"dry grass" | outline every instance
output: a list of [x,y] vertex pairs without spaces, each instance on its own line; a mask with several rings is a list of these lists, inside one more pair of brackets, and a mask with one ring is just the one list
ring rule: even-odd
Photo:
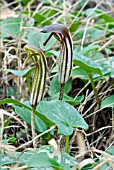
[[[63,0],[63,2],[59,4],[58,0],[54,2],[51,0],[47,0],[50,5],[46,5],[43,1],[37,1],[33,0],[29,1],[28,5],[24,6],[23,7],[19,0],[8,3],[2,0],[2,13],[1,17],[4,19],[10,17],[19,17],[27,19],[27,23],[23,26],[23,21],[20,25],[20,30],[18,36],[11,35],[11,37],[7,39],[1,39],[0,66],[0,100],[7,98],[7,97],[14,98],[22,102],[28,100],[30,95],[27,86],[26,80],[24,77],[20,77],[3,70],[8,69],[21,70],[24,61],[26,57],[23,47],[28,41],[27,37],[29,30],[33,29],[39,32],[43,24],[49,19],[54,23],[61,22],[66,25],[70,28],[74,22],[79,18],[82,23],[79,28],[72,32],[74,47],[80,46],[82,51],[84,49],[84,45],[89,43],[90,38],[87,33],[88,28],[92,29],[98,26],[97,19],[96,21],[92,15],[92,11],[88,16],[83,15],[83,11],[90,8],[91,4],[94,9],[93,12],[97,8],[103,9],[108,15],[114,16],[114,3],[108,0],[96,1],[93,2],[88,0],[78,9],[75,18],[72,13],[75,12],[76,8],[82,0],[76,1],[67,1]],[[110,146],[114,146],[114,108],[107,108],[103,109],[105,116],[107,120],[106,126],[103,121],[102,115],[100,114],[102,109],[98,108],[94,94],[94,93],[91,87],[90,82],[84,83],[78,76],[74,76],[72,83],[72,90],[69,95],[72,97],[75,97],[84,94],[84,99],[82,103],[76,107],[86,121],[89,125],[89,131],[86,133],[80,130],[83,135],[81,142],[84,141],[85,149],[84,151],[78,152],[77,149],[79,146],[77,143],[77,130],[72,134],[70,141],[70,154],[76,158],[84,158],[84,155],[89,154],[91,158],[95,157],[99,158],[101,154],[105,155],[100,164],[96,165],[94,169],[95,170],[99,169],[104,164],[107,162],[110,164],[110,168],[114,166],[114,157],[106,152],[106,151]],[[21,151],[32,147],[31,143],[36,139],[38,139],[38,147],[41,146],[42,138],[43,135],[51,131],[56,126],[53,126],[46,131],[37,135],[33,140],[31,137],[31,133],[29,125],[16,114],[9,103],[1,106],[0,113],[0,121],[1,125],[0,136],[0,142],[1,150],[3,153],[7,151]],[[108,30],[108,24],[105,32],[106,34],[99,39],[94,41],[91,45],[98,45],[102,46],[91,55],[94,55],[99,52],[100,52],[105,56],[104,60],[108,60],[108,58],[114,56],[114,45],[113,47],[114,37],[106,36],[108,34],[110,34],[111,30]],[[101,101],[105,98],[109,96],[114,94],[114,79],[112,78],[106,77],[106,79],[101,79],[96,83],[96,87],[98,92],[99,97]],[[33,11],[32,17],[37,13],[45,14],[46,19],[43,20],[40,24],[35,26],[35,21],[30,15],[31,11]],[[50,56],[52,57],[47,57],[49,68],[51,71],[56,65],[57,61],[56,57]],[[12,136],[16,137],[16,142],[6,145],[2,144],[2,140],[6,140]],[[47,80],[47,89],[49,89],[49,84],[52,79],[52,77],[56,75],[52,74],[50,70],[49,72]],[[112,50],[111,56],[107,54],[102,50],[108,47]],[[79,32],[84,30],[83,34],[82,39],[77,40],[77,35],[79,35]],[[61,148],[64,149],[64,138],[60,139],[59,136],[58,142],[60,140],[61,144]],[[49,11],[48,9],[57,11],[49,17]],[[28,15],[20,12],[24,10],[28,10]],[[58,44],[53,47],[54,51],[59,48]],[[5,8],[10,9],[4,13]],[[20,169],[25,169],[28,167],[20,167]],[[95,61],[97,62],[101,61],[100,59]],[[100,13],[96,15],[100,17]],[[48,10],[47,14],[44,13]],[[104,25],[99,25],[102,27]],[[31,63],[28,64],[31,66]],[[48,96],[48,93],[45,94]],[[8,126],[6,125],[8,122]]]

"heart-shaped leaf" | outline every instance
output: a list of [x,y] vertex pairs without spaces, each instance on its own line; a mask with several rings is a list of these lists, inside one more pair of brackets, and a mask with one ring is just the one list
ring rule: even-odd
[[[18,106],[14,105],[15,111],[17,115],[18,115],[29,124],[31,124],[31,111],[28,110],[24,108],[22,108]],[[35,114],[35,129],[39,132],[44,132],[46,130],[46,126],[44,122],[37,116]]]
[[[79,114],[77,110],[75,109],[69,104],[63,101],[57,100],[54,100],[50,101],[44,101],[40,102],[36,109],[36,115],[42,120],[43,120],[46,125],[50,125],[50,126],[54,124],[54,123],[58,125],[58,133],[62,134],[66,136],[68,136],[72,134],[73,132],[73,128],[78,127],[78,128],[82,128],[86,130],[88,129],[88,125],[87,124],[80,114]],[[21,106],[31,111],[31,108],[27,105],[20,102],[14,99],[8,98],[1,101],[0,104],[12,103],[16,105]]]
[[102,73],[100,69],[98,68],[100,67],[99,64],[94,62],[93,60],[82,55],[80,55],[76,53],[74,53],[74,58],[73,63],[77,66],[79,66],[83,69],[89,74],[93,72],[98,74],[102,76]]
[[[22,103],[17,100],[10,98],[5,98],[7,99],[2,99],[4,100],[0,101],[0,105],[6,104],[10,103],[15,105],[23,107],[21,108],[23,109],[24,108],[29,110],[30,112],[32,110],[30,104],[29,106],[28,102],[26,102]],[[54,124],[50,121],[43,115],[36,111],[35,110],[35,114],[48,126],[48,125],[51,126]]]
[[18,163],[18,161],[11,157],[7,155],[0,153],[0,167],[6,165],[14,164]]
[[40,102],[36,109],[37,111],[46,116],[49,120],[58,125],[58,133],[62,134],[66,136],[68,136],[72,134],[73,132],[73,128],[78,127],[78,128],[82,128],[86,130],[88,129],[88,125],[76,109],[69,104],[63,101],[57,100],[53,100],[51,101],[44,101]]
[[2,20],[1,22],[0,20],[1,29],[0,30],[1,34],[1,38],[6,38],[14,36],[18,36],[20,31],[20,24],[23,24],[24,26],[24,20],[21,18],[9,18]]
[[101,102],[101,108],[114,107],[114,95],[111,96],[106,98]]
[[29,167],[41,168],[48,167],[52,167],[56,169],[64,170],[63,167],[60,166],[58,162],[51,158],[45,153],[37,153],[33,154],[33,155],[29,157],[28,163],[27,163]]
[[43,34],[44,33],[40,33],[36,30],[31,30],[28,34],[28,39],[29,43],[34,45],[40,48],[45,51],[49,50],[49,49],[55,44],[56,40],[53,36],[48,43],[47,43],[45,47],[43,44],[48,36],[49,36],[49,33]]
[[[31,154],[31,158],[30,156],[26,163],[27,164],[30,166],[39,168],[39,170],[40,170],[41,167],[43,170],[45,166],[45,168],[48,167],[52,167],[56,169],[69,170],[70,170],[70,167],[73,166],[77,166],[78,164],[78,162],[72,157],[67,153],[63,152],[60,153],[61,157],[60,163],[57,162],[58,160],[56,156],[52,159],[53,158],[50,158],[54,151],[53,150],[50,146],[44,146],[46,145],[42,146],[36,150],[36,153]],[[23,155],[19,158],[21,158],[22,161]]]

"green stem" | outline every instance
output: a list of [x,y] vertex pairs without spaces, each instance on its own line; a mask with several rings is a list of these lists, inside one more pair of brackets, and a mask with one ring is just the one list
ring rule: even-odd
[[[96,99],[97,103],[100,109],[101,104],[98,94],[97,90],[94,83],[91,73],[89,74],[88,75],[92,86]],[[101,112],[105,125],[107,125],[107,121],[103,111],[102,109]]]
[[100,101],[97,90],[94,83],[91,73],[89,75],[88,73],[90,81],[95,95],[99,108],[100,108],[100,104],[101,105]]
[[[35,138],[36,135],[35,130],[35,111],[36,107],[33,106],[32,108],[31,119],[31,127],[32,135],[32,139]],[[33,143],[33,147],[36,148],[37,147],[36,142],[34,139]]]
[[68,154],[69,150],[69,136],[66,136],[65,146],[65,150]]
[[60,91],[59,100],[62,100],[63,98],[64,92],[64,88],[65,84],[63,84],[65,83],[61,84]]

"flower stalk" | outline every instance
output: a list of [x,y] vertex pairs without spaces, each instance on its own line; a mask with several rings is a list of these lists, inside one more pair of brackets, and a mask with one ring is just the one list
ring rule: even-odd
[[[32,108],[31,119],[31,126],[32,134],[32,138],[35,138],[35,110],[38,103],[43,99],[45,90],[46,78],[46,71],[47,65],[45,56],[42,50],[30,44],[26,44],[28,45],[25,45],[24,49],[26,52],[28,56],[24,63],[24,67],[29,59],[30,60],[34,63],[35,67],[35,73],[33,78],[32,87],[30,98],[30,104]],[[35,149],[37,145],[36,146],[36,141],[34,139],[33,145]]]
[[[59,70],[58,81],[59,81],[61,85],[60,90],[59,100],[63,100],[64,90],[65,83],[69,80],[71,73],[72,67],[73,51],[73,44],[71,35],[69,30],[64,25],[60,24],[54,24],[52,25],[43,27],[42,33],[51,33],[47,39],[45,41],[43,45],[45,46],[53,35],[60,43],[60,57]],[[69,150],[69,136],[66,136],[66,152],[70,151]],[[55,138],[56,140],[57,134],[57,128],[56,126],[54,133]]]

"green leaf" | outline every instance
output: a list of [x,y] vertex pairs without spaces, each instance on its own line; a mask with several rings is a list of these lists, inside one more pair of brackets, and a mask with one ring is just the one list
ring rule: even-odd
[[27,38],[30,44],[32,44],[36,46],[40,47],[40,37],[41,39],[40,34],[37,30],[32,29],[34,30],[30,30],[27,36]]
[[90,45],[88,46],[83,48],[80,52],[80,54],[85,55],[86,55],[90,52],[98,49],[101,47],[98,45]]
[[[73,157],[71,156],[67,153],[63,151],[61,152],[60,150],[61,156],[61,160],[60,164],[63,165],[73,166],[78,164],[77,160]],[[50,155],[55,151],[52,149],[53,148],[47,145],[44,145],[42,146],[41,147],[37,149],[37,153],[48,153],[46,154]],[[58,160],[56,156],[53,158],[56,160]]]
[[[74,166],[78,166],[78,164],[77,160],[73,157],[71,157],[68,153],[62,152],[60,152],[61,156],[61,160],[59,164],[57,161],[58,161],[58,157],[55,155],[53,159],[49,157],[54,153],[54,150],[49,145],[44,145],[39,148],[36,149],[35,152],[31,150],[23,152],[13,152],[12,155],[10,151],[7,151],[7,153],[9,156],[0,153],[0,166],[2,166],[17,163],[21,166],[24,165],[28,165],[29,167],[29,169],[40,170],[52,170],[51,166],[52,167],[59,170],[70,170],[70,167]],[[18,163],[17,161],[18,158]]]
[[[83,99],[85,97],[83,96],[79,96],[75,99],[65,94],[63,96],[63,100],[72,105],[72,106],[79,105]],[[51,99],[58,99],[59,97],[59,93],[57,93],[51,97],[53,98]]]
[[[20,155],[19,153],[14,153],[19,157],[19,161],[22,165],[22,163],[25,165],[29,165],[31,167],[30,161],[34,158],[34,162],[32,161],[33,163],[32,167],[37,168],[39,169],[37,170],[48,170],[46,169],[51,170],[49,169],[47,168],[49,167],[55,167],[55,163],[58,169],[58,166],[63,169],[66,170],[70,170],[70,166],[77,166],[78,163],[75,158],[72,157],[68,154],[64,152],[61,152],[61,161],[60,163],[56,162],[58,161],[57,155],[56,157],[55,155],[53,159],[49,157],[54,151],[50,146],[46,145],[42,145],[41,147],[36,149],[34,154],[34,151],[30,151],[24,152],[24,153]],[[37,162],[37,158],[39,158],[39,162],[41,163],[38,164],[39,163],[35,163]],[[39,157],[40,155],[40,159]],[[41,159],[41,162],[40,161]],[[46,161],[43,161],[44,160]]]
[[[84,30],[81,30],[77,33],[76,38],[76,39],[82,41],[83,36],[84,32]],[[88,34],[88,29],[87,32]]]
[[112,155],[114,155],[114,146],[111,146],[105,151]]
[[82,168],[80,169],[83,170],[93,170],[94,166],[94,164],[90,163],[89,163]]
[[[29,14],[33,19],[34,17],[34,19],[36,22],[36,24],[34,24],[39,26],[40,25],[44,26],[47,25],[51,25],[52,24],[51,20],[48,19],[48,17],[44,17],[46,16],[40,13],[35,13],[34,15],[34,11],[31,11],[25,10],[20,13],[25,14]],[[47,14],[46,13],[46,15],[47,15]]]
[[78,164],[78,163],[75,158],[70,156],[69,154],[65,152],[61,152],[61,164],[64,165],[73,166],[77,166]]
[[46,51],[50,49],[52,46],[53,48],[54,43],[55,45],[56,40],[53,36],[46,45],[47,46],[43,46],[43,44],[48,37],[49,35],[49,33],[43,34],[45,33],[40,33],[36,30],[31,30],[28,34],[27,40],[28,38],[29,43],[41,48],[42,50]]
[[[110,146],[106,151],[108,153],[112,155],[114,155],[114,146]],[[110,164],[106,163],[99,169],[101,170],[105,170],[110,166],[108,165]],[[102,156],[104,157],[103,154]]]
[[94,11],[98,14],[102,14],[100,16],[107,22],[114,22],[114,18],[107,14],[103,11],[101,9],[97,9]]
[[19,161],[21,165],[27,165],[28,161],[31,155],[32,156],[34,153],[34,151],[30,150],[28,151],[26,151],[22,153],[23,152],[15,152],[16,157],[17,155],[18,161]]
[[6,121],[5,120],[4,127],[5,127],[9,126],[12,122],[12,120],[10,119]]
[[52,21],[51,23],[51,20],[48,19],[43,15],[39,13],[36,13],[33,17],[35,20],[38,26],[40,24],[43,26],[47,25],[51,25]]
[[[105,56],[103,55],[103,53],[100,52],[97,52],[93,57],[92,59],[96,62],[98,63],[101,63],[102,62],[102,60],[105,60]],[[98,61],[95,60],[98,60]],[[93,53],[92,54],[93,54]],[[91,55],[91,54],[90,55]],[[99,61],[99,62],[98,62]]]
[[54,67],[53,68],[51,71],[51,73],[58,73],[58,67],[60,66],[57,65]]
[[71,25],[69,29],[70,29],[70,32],[75,32],[79,27],[82,23],[81,21],[74,21]]
[[76,9],[80,10],[85,4],[87,2],[84,0],[79,1],[76,5]]
[[113,79],[114,77],[114,55],[113,57],[109,59],[109,62],[107,61],[108,62],[111,73],[110,77],[111,76]]
[[[31,124],[31,111],[28,110],[24,108],[14,105],[15,111],[17,115],[18,115],[29,124]],[[39,132],[44,132],[46,130],[46,126],[44,122],[37,116],[35,114],[35,129]]]
[[29,168],[29,170],[55,170],[51,167],[40,167],[42,168],[37,167],[35,168]]
[[93,72],[98,74],[102,76],[102,73],[100,69],[98,68],[100,67],[98,63],[96,63],[90,58],[88,58],[82,55],[80,55],[76,53],[76,55],[74,52],[74,58],[73,63],[77,66],[79,66],[89,74]]
[[114,57],[109,57],[111,58],[106,59],[108,60],[102,61],[99,63],[99,67],[103,75],[107,75],[106,74],[110,75],[110,77],[114,78]]
[[16,140],[16,138],[15,137],[11,137],[11,138],[3,140],[2,141],[3,144],[5,145],[9,143],[15,142]]
[[105,30],[97,29],[98,28],[93,28],[90,41],[92,42],[97,40],[101,38],[101,37],[105,35]]
[[1,21],[0,20],[1,30],[1,38],[7,38],[15,36],[18,36],[20,31],[20,24],[25,21],[21,18],[8,18],[6,19],[5,19]]
[[[66,103],[63,101],[55,100],[51,100],[53,101],[44,101],[40,102],[36,109],[36,110],[35,114],[47,125],[51,125],[55,124],[53,123],[58,124],[58,129],[59,129],[58,133],[63,134],[67,136],[72,134],[73,130],[73,128],[77,127],[82,128],[86,130],[88,129],[88,126],[82,117],[78,112],[77,110],[72,107],[72,106],[67,103]],[[16,105],[24,107],[24,109],[27,109],[31,111],[31,108],[27,105],[20,102],[14,99],[8,98],[1,101],[0,102],[0,106],[1,104],[12,103]],[[21,111],[22,113],[22,110]]]
[[[43,15],[46,15],[47,18],[52,16],[58,12],[58,11],[57,7],[56,9],[52,8],[52,9],[47,8],[43,11]],[[44,5],[45,3],[45,1],[48,2],[48,6],[49,4],[48,0],[45,0],[44,1]]]
[[8,156],[4,154],[0,153],[0,166],[8,165],[17,163],[17,161],[11,157]]
[[109,166],[109,164],[107,163],[103,165],[100,169],[101,170],[107,170]]
[[59,52],[54,50],[49,50],[51,51],[48,51],[44,54],[47,56],[48,56],[52,55],[57,57],[58,59],[60,54]]
[[111,96],[106,98],[101,102],[101,108],[114,107],[114,95]]
[[13,86],[9,86],[11,87],[7,87],[7,96],[15,96],[16,99],[18,96],[18,92],[17,87]]
[[[4,100],[0,101],[0,105],[11,103],[15,105],[23,107],[22,110],[24,108],[29,110],[30,112],[31,110],[31,108],[29,104],[28,105],[28,101],[27,103],[25,102],[24,104],[20,102],[17,100],[10,98],[5,98],[7,99],[2,99]],[[51,125],[50,126],[54,124],[48,120],[45,116],[36,111],[35,110],[35,114],[47,125]]]
[[88,125],[87,124],[77,110],[75,109],[69,104],[63,101],[57,100],[53,100],[51,101],[44,101],[40,102],[36,109],[37,111],[46,116],[49,120],[58,125],[58,133],[62,134],[66,136],[68,136],[72,134],[73,132],[73,128],[78,127],[78,128],[82,128],[86,130],[88,129]]
[[97,11],[96,13],[95,8],[90,8],[88,9],[83,11],[83,12],[85,15],[90,17],[91,15],[92,19],[94,17],[95,18],[99,17],[95,15],[97,15]]
[[8,139],[9,144],[11,142],[15,142],[16,140],[16,138],[14,137],[12,137]]
[[34,68],[27,68],[29,69],[22,70],[18,70],[8,69],[3,70],[6,71],[18,76],[24,76],[28,73],[34,71]]
[[[49,95],[53,97],[54,94],[55,96],[55,94],[60,92],[60,86],[61,86],[59,82],[58,81],[58,76],[55,76],[51,81],[49,91],[48,90]],[[71,88],[71,79],[69,79],[65,85],[64,93],[67,94],[70,92]]]
[[78,78],[87,79],[88,81],[89,78],[87,72],[86,74],[86,70],[85,72],[82,68],[78,67],[80,68],[74,68],[72,71],[72,75],[71,73],[72,77]]
[[0,101],[0,105],[11,103],[17,105],[21,106],[29,110],[31,110],[31,108],[22,103],[17,100],[10,98],[6,98]]
[[62,169],[60,170],[64,169],[59,165],[60,164],[56,162],[58,161],[53,160],[55,159],[49,158],[49,156],[45,153],[36,153],[31,156],[30,157],[28,161],[28,166],[33,167],[40,167],[38,168],[45,167],[52,167],[58,169]]
[[24,7],[25,6],[28,4],[29,0],[21,0],[21,1]]
[[71,97],[69,97],[69,96],[65,94],[63,97],[63,100],[67,102],[73,106],[78,105],[79,105],[84,98],[84,96],[79,96],[75,99]]
[[[47,170],[43,168],[46,167],[44,168],[51,167],[52,167],[56,169],[70,170],[70,167],[75,166],[79,165],[78,164],[78,163],[75,158],[71,157],[68,153],[62,152],[61,153],[61,159],[60,163],[56,162],[58,161],[57,155],[56,157],[55,155],[53,159],[49,157],[54,151],[50,146],[48,146],[44,145],[37,149],[36,150],[37,153],[31,155],[30,159],[27,160],[28,163],[25,163],[29,165],[31,160],[33,163],[32,167],[38,167],[39,169],[40,170],[40,168],[41,166],[43,170]],[[34,158],[34,162],[32,161]],[[37,164],[37,160],[39,160],[38,162]],[[23,159],[22,157],[21,159]]]

